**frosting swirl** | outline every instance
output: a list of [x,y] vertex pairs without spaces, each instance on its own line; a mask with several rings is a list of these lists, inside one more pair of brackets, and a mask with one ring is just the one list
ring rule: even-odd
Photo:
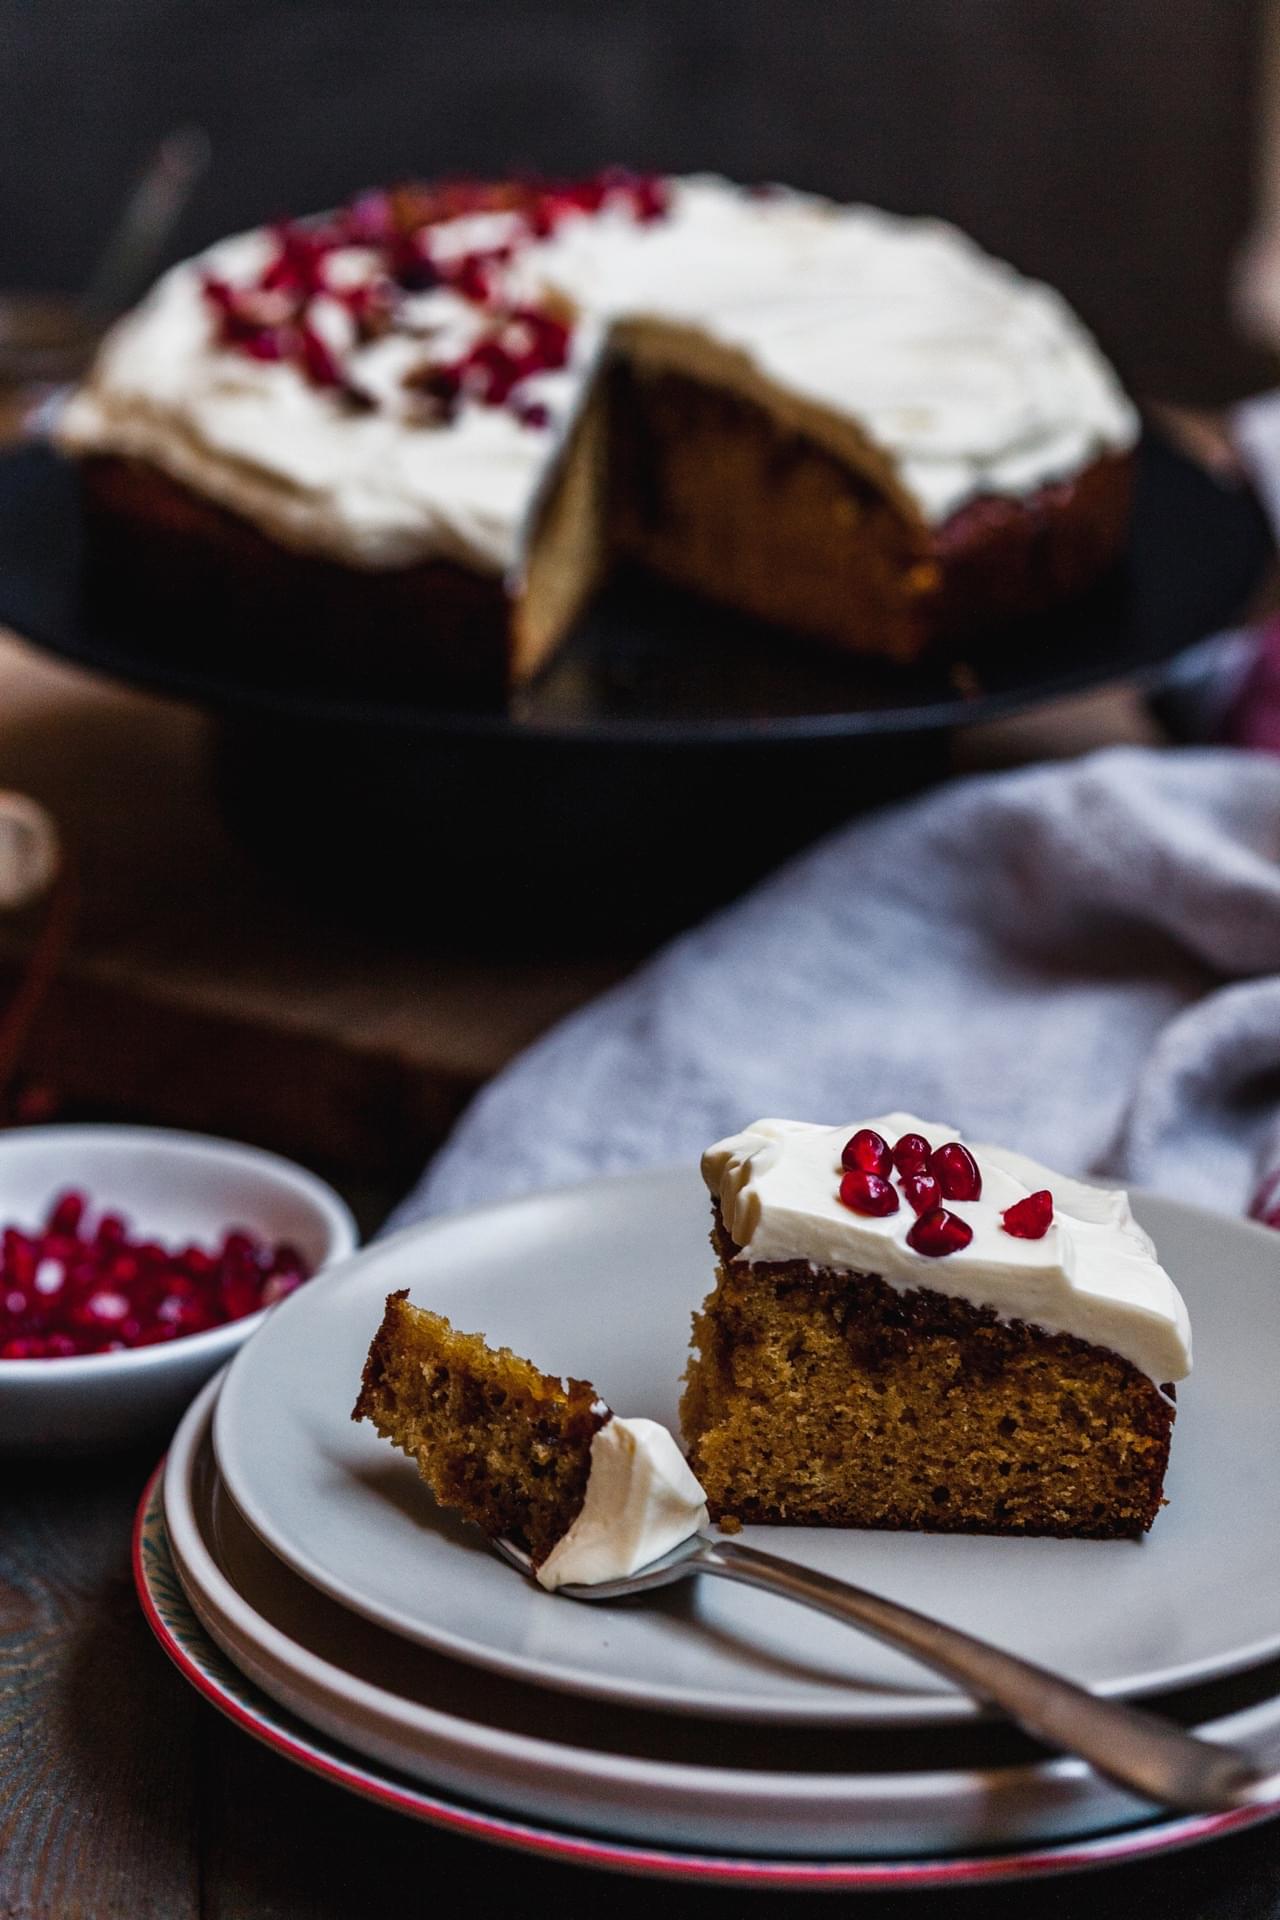
[[[858,1127],[869,1126],[891,1143],[907,1132],[922,1134],[934,1148],[961,1135],[939,1123],[895,1113],[837,1128],[767,1118],[709,1148],[702,1159],[702,1173],[744,1262],[805,1261],[812,1266],[878,1275],[896,1289],[928,1288],[995,1311],[1002,1320],[1019,1320],[1114,1351],[1160,1385],[1182,1379],[1191,1371],[1191,1332],[1185,1304],[1121,1191],[1100,1189],[1058,1174],[1013,1151],[968,1143],[982,1173],[982,1196],[976,1201],[947,1200],[946,1205],[973,1229],[969,1245],[940,1259],[919,1254],[906,1241],[915,1217],[907,1205],[881,1218],[853,1213],[838,1199],[842,1147]],[[1042,1239],[1017,1239],[1002,1228],[1001,1213],[1034,1191],[1049,1187],[1054,1199],[1053,1222]]]

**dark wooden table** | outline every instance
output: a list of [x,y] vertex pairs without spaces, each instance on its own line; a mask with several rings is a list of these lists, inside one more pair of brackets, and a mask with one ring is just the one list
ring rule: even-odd
[[[346,933],[308,941],[223,837],[202,786],[200,720],[182,708],[96,683],[0,638],[0,785],[21,785],[52,803],[91,867],[81,932],[36,1036],[36,1066],[58,1080],[74,1105],[246,1134],[326,1165],[350,1190],[417,1165],[467,1094],[553,1018],[608,982],[618,964],[481,966],[448,956],[373,950]],[[0,1462],[0,1920],[363,1920],[364,1915],[609,1915],[799,1913],[801,1898],[705,1893],[559,1868],[455,1839],[358,1802],[294,1769],[224,1721],[186,1686],[148,1634],[132,1589],[129,1561],[131,1515],[154,1460],[151,1454],[60,1466]],[[946,1913],[962,1920],[1077,1914],[1235,1920],[1280,1916],[1280,1826],[1145,1868],[962,1896],[829,1899],[825,1911]],[[993,766],[1153,735],[1138,703],[1110,694],[965,737],[960,765]],[[0,974],[23,961],[23,929],[0,928]]]
[[806,1911],[997,1920],[1083,1915],[1095,1920],[1261,1920],[1280,1914],[1280,1824],[1144,1867],[953,1896],[817,1897],[708,1893],[549,1865],[450,1837],[356,1800],[290,1766],[224,1720],[189,1689],[149,1635],[134,1596],[129,1569],[130,1517],[154,1460],[137,1456],[87,1465],[3,1466],[0,1482],[0,1916],[7,1920],[389,1920],[391,1916],[576,1916],[729,1915],[791,1916]]

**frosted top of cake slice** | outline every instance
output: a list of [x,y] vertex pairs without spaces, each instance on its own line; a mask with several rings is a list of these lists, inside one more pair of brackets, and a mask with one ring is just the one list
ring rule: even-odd
[[[927,1288],[1052,1332],[1067,1334],[1122,1356],[1158,1384],[1175,1382],[1191,1372],[1191,1330],[1185,1304],[1146,1234],[1133,1217],[1126,1192],[1095,1187],[1053,1172],[1017,1152],[964,1141],[954,1128],[899,1112],[835,1127],[765,1118],[706,1150],[701,1171],[744,1262],[806,1261],[812,1267],[875,1274],[897,1289]],[[972,1232],[967,1244],[940,1256],[920,1252],[907,1241],[919,1218],[901,1190],[900,1174],[888,1175],[898,1201],[897,1209],[878,1216],[855,1211],[840,1198],[844,1146],[860,1129],[870,1129],[893,1146],[904,1134],[921,1134],[933,1150],[951,1141],[967,1146],[981,1173],[980,1198],[943,1198],[941,1205]],[[1040,1238],[1017,1237],[1004,1223],[1007,1210],[1046,1188],[1053,1197],[1052,1221]]]

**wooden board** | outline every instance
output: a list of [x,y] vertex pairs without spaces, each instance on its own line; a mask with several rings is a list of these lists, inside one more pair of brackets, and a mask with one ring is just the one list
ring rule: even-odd
[[[288,895],[233,844],[221,824],[209,783],[209,724],[191,708],[115,686],[51,660],[10,636],[0,635],[0,784],[30,793],[51,807],[77,864],[81,901],[75,942],[33,1035],[25,1069],[51,1084],[67,1106],[239,1135],[360,1178],[407,1182],[473,1091],[547,1026],[615,979],[630,957],[530,960],[431,951],[364,930],[336,908],[331,917]],[[0,984],[12,984],[31,946],[36,916],[0,919]]]

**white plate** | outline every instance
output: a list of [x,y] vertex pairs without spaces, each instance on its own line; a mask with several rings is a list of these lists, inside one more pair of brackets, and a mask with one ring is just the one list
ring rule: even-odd
[[[691,1310],[711,1284],[704,1191],[683,1169],[601,1181],[432,1222],[370,1248],[288,1299],[232,1364],[215,1416],[215,1449],[230,1492],[257,1533],[291,1568],[347,1606],[420,1643],[528,1681],[666,1710],[760,1720],[879,1724],[973,1716],[974,1705],[888,1649],[788,1603],[713,1580],[686,1584],[640,1606],[589,1608],[537,1590],[497,1560],[478,1534],[433,1508],[411,1463],[350,1417],[365,1353],[389,1290],[409,1286],[413,1299],[526,1354],[545,1369],[591,1378],[616,1409],[674,1423]],[[895,1597],[1058,1668],[1107,1694],[1146,1694],[1243,1668],[1280,1650],[1280,1401],[1274,1372],[1280,1348],[1280,1240],[1273,1231],[1147,1196],[1136,1207],[1189,1301],[1198,1365],[1181,1398],[1167,1491],[1171,1503],[1144,1542],[1094,1542],[748,1527],[742,1537]]]
[[[278,1562],[240,1518],[221,1483],[208,1437],[215,1381],[182,1422],[165,1466],[164,1507],[169,1552],[187,1598],[207,1633],[254,1686],[311,1727],[400,1775],[523,1817],[652,1846],[696,1847],[751,1856],[896,1858],[1020,1845],[1040,1847],[1091,1832],[1150,1826],[1151,1810],[1072,1759],[1049,1759],[1008,1728],[973,1726],[848,1734],[836,1729],[753,1728],[600,1706],[586,1699],[560,1698],[550,1714],[547,1693],[452,1661],[403,1641],[323,1597]],[[1237,1709],[1203,1729],[1213,1737],[1248,1744],[1259,1757],[1280,1757],[1280,1673],[1275,1669],[1200,1691]]]

